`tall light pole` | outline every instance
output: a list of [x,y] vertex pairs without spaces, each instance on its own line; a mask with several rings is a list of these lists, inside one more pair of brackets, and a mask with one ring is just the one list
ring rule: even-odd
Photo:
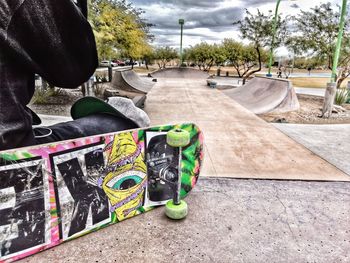
[[343,0],[342,2],[341,15],[339,24],[339,28],[336,47],[334,52],[331,79],[330,83],[327,83],[322,111],[322,117],[326,117],[327,118],[331,117],[332,112],[336,93],[337,86],[336,81],[337,70],[340,53],[342,41],[345,22],[345,17],[347,4],[347,0]]
[[272,35],[273,33],[271,47],[270,46],[269,62],[269,67],[267,76],[270,77],[272,77],[271,70],[273,58],[273,52],[275,43],[276,35],[277,25],[278,11],[281,0],[277,0],[277,2],[275,10],[275,14],[273,22],[273,28]]
[[[272,40],[269,57],[269,65],[268,74],[265,76],[272,77],[271,70],[272,65],[273,61],[273,54],[276,37],[277,25],[278,11],[281,0],[277,0],[275,11],[275,13],[273,21],[273,28],[272,35],[273,33]],[[292,1],[297,1],[295,0],[289,0]]]
[[183,20],[185,19],[179,19],[179,23],[181,27],[181,32],[180,47],[180,66],[184,65],[183,64],[183,52],[182,48],[183,36],[183,26],[185,21]]
[[331,78],[331,82],[335,82],[336,78],[338,64],[340,53],[343,35],[344,28],[345,22],[345,17],[347,4],[347,0],[343,0],[342,3],[341,15],[339,24],[339,28],[337,41],[336,48],[334,52],[333,61],[332,73]]

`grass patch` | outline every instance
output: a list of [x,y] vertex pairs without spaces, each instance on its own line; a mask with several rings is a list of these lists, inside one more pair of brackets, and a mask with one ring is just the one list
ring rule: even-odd
[[[291,82],[292,82],[294,87],[298,87],[315,88],[326,88],[327,84],[330,80],[329,78],[290,78]],[[347,79],[342,82],[341,88],[346,88],[347,82],[348,81]]]
[[350,90],[349,90],[345,88],[340,88],[342,89],[337,89],[336,95],[335,98],[335,104],[340,106],[346,103],[347,103],[347,102],[350,98]]
[[47,104],[50,97],[52,97],[59,96],[61,93],[61,89],[59,88],[49,88],[47,89],[37,88],[34,93],[32,100],[33,104]]
[[302,77],[304,78],[290,78],[291,82],[292,82],[294,87],[298,87],[315,88],[326,88],[327,84],[328,81],[329,83],[329,78],[308,78]]

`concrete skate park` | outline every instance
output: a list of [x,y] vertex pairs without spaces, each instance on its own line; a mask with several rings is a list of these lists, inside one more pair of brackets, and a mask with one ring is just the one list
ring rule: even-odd
[[[349,194],[350,170],[343,155],[327,157],[321,145],[330,145],[326,138],[316,139],[317,135],[302,136],[303,132],[297,132],[298,127],[284,126],[275,126],[260,119],[255,113],[271,111],[296,110],[298,105],[293,88],[289,82],[263,78],[250,80],[250,91],[240,89],[223,91],[207,86],[206,76],[187,70],[169,70],[165,72],[152,75],[158,82],[152,82],[152,78],[143,77],[141,82],[137,80],[139,86],[146,82],[151,83],[144,91],[147,95],[144,110],[148,113],[152,125],[186,122],[193,122],[199,125],[205,135],[205,158],[198,184],[187,199],[190,211],[188,217],[182,221],[171,221],[164,216],[163,208],[159,208],[145,214],[72,241],[23,260],[23,262],[55,262],[64,257],[65,262],[98,262],[282,262],[350,262],[348,249],[350,245],[350,198]],[[349,127],[342,126],[342,134],[347,134],[345,140],[349,141]],[[263,86],[264,92],[258,90]]]

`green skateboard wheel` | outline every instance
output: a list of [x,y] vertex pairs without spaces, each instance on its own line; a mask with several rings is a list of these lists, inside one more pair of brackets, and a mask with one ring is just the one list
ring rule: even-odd
[[167,142],[170,146],[175,147],[183,147],[189,144],[190,142],[190,135],[187,131],[180,129],[173,129],[175,130],[170,130],[167,134]]
[[186,202],[182,200],[181,200],[179,205],[174,204],[173,201],[174,200],[171,200],[167,202],[165,208],[165,214],[170,218],[176,220],[182,219],[186,217],[188,213],[188,206]]

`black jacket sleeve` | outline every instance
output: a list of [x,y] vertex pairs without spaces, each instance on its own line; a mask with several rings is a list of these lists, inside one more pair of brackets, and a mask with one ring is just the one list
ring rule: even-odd
[[33,72],[38,74],[53,85],[65,88],[75,88],[87,80],[94,72],[98,64],[95,40],[90,26],[86,19],[75,4],[70,0],[25,0],[16,11],[13,16],[7,30],[7,42],[11,49],[15,51],[15,55],[23,65]]

